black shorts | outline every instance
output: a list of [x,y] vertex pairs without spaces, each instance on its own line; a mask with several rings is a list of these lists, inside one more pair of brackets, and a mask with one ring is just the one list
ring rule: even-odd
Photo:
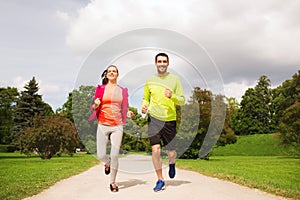
[[148,134],[151,146],[152,145],[160,144],[161,146],[161,140],[164,146],[165,146],[166,150],[175,150],[176,148],[176,121],[167,121],[167,122],[159,120],[149,115],[148,118]]

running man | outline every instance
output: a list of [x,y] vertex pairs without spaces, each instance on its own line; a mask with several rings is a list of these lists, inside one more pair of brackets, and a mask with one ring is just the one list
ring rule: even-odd
[[169,58],[167,54],[163,53],[158,53],[155,58],[155,63],[157,70],[157,74],[154,75],[146,80],[144,91],[142,106],[142,113],[144,114],[148,113],[148,134],[152,148],[152,160],[156,173],[158,179],[156,185],[153,189],[155,192],[159,192],[165,188],[165,182],[162,173],[161,144],[165,146],[169,161],[169,177],[174,178],[176,173],[175,169],[176,149],[176,143],[175,139],[176,133],[176,105],[183,105],[185,101],[184,93],[180,79],[178,76],[171,74],[167,71],[169,64]]

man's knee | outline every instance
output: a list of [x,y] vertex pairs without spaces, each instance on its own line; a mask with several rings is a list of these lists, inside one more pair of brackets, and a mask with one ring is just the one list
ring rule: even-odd
[[160,153],[161,148],[159,144],[155,145],[153,145],[152,148],[152,153]]

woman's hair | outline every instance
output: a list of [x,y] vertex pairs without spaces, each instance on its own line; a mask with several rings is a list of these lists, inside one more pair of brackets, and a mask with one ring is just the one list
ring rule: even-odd
[[116,69],[118,74],[118,69],[115,65],[111,65],[107,67],[104,71],[101,76],[102,83],[103,85],[108,83],[107,72],[107,70],[111,67],[117,68]]

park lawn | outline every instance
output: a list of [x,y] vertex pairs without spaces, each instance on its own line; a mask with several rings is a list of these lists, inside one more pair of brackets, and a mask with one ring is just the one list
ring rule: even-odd
[[96,158],[89,154],[75,154],[71,157],[67,155],[59,157],[54,157],[49,160],[43,160],[39,157],[35,156],[27,157],[19,153],[0,153],[0,199],[13,200],[21,199],[30,196],[37,194],[41,192],[45,189],[53,185],[57,182],[61,180],[80,173],[99,163]]
[[220,156],[299,156],[300,154],[299,150],[291,146],[286,146],[282,145],[278,134],[253,134],[255,135],[239,136],[236,144],[229,144],[225,146],[218,146],[212,149],[211,155]]
[[176,166],[183,169],[195,171],[205,175],[227,180],[239,184],[264,191],[281,196],[296,199],[300,199],[300,157],[268,156],[211,156],[209,161],[197,159],[197,160],[178,159],[176,162]]

